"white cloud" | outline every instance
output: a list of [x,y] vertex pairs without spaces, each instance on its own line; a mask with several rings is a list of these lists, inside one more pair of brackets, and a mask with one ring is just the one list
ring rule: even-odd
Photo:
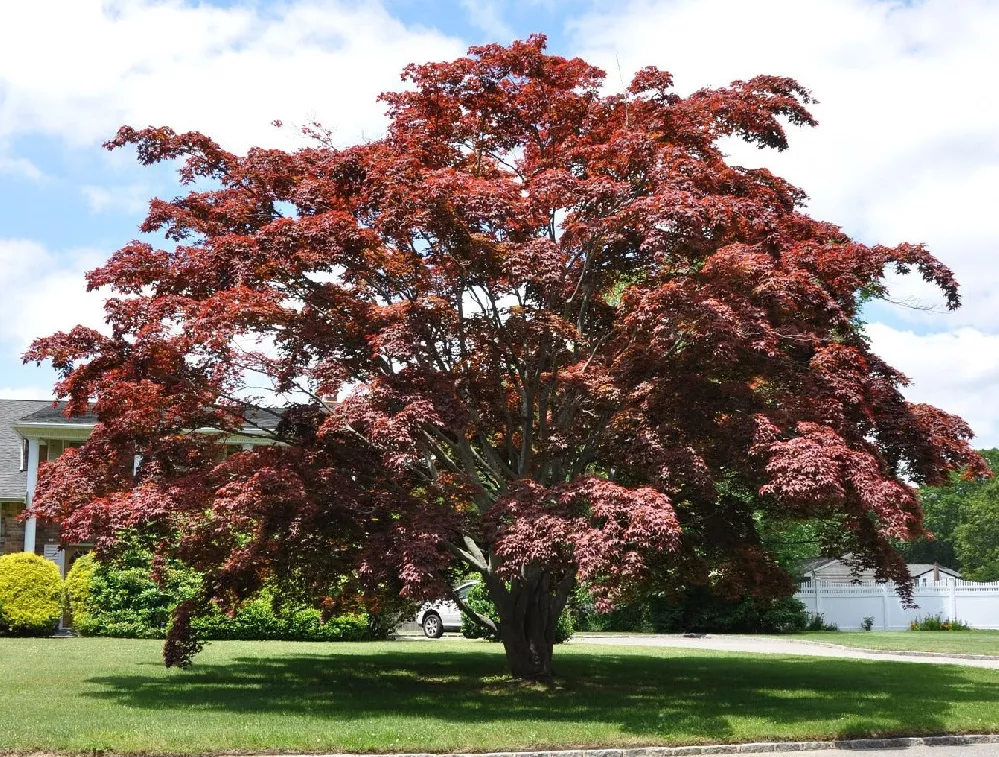
[[467,14],[469,23],[489,35],[493,41],[505,44],[513,40],[515,36],[513,31],[509,25],[503,21],[502,15],[497,0],[460,0],[460,4]]
[[140,213],[148,208],[148,204],[151,191],[147,185],[141,184],[132,184],[125,186],[110,186],[84,185],[79,189],[86,199],[92,212],[99,213],[110,211],[120,211],[131,214]]
[[999,28],[999,3],[988,0],[919,0],[910,3],[899,0],[632,0],[590,12],[572,24],[576,53],[605,68],[610,86],[619,87],[615,57],[619,57],[626,78],[639,67],[652,64],[673,73],[680,94],[764,73],[795,77],[822,101],[812,108],[820,126],[790,131],[791,150],[778,154],[731,141],[725,145],[735,163],[767,166],[809,192],[811,215],[842,225],[847,232],[867,243],[922,242],[954,272],[962,288],[963,307],[954,314],[944,310],[940,294],[914,276],[889,278],[893,300],[937,307],[935,311],[895,307],[890,314],[898,329],[876,322],[868,326],[876,351],[915,380],[907,395],[967,418],[984,446],[999,445],[999,310],[994,304],[999,288],[997,187],[999,183],[999,99],[993,96],[999,53],[994,31]]
[[52,395],[52,386],[43,387],[21,387],[15,388],[0,386],[0,398],[7,400],[37,400],[54,399]]
[[32,162],[26,158],[6,156],[2,152],[4,148],[0,143],[0,176],[4,174],[18,176],[34,181],[42,181],[45,177],[42,171]]
[[914,383],[904,391],[910,401],[930,403],[965,418],[976,434],[975,447],[999,447],[999,335],[984,333],[974,328],[962,328],[950,333],[917,334],[909,330],[900,330],[873,322],[867,329],[874,351],[908,376]]
[[[999,267],[992,263],[999,238],[999,214],[994,209],[999,168],[999,100],[992,96],[999,57],[993,31],[999,27],[999,3],[988,0],[901,2],[897,0],[755,0],[634,0],[604,12],[592,12],[573,23],[577,52],[606,69],[615,88],[617,55],[627,76],[640,66],[654,64],[673,73],[680,93],[765,73],[792,76],[811,89],[821,102],[813,108],[820,124],[816,129],[792,129],[790,150],[782,155],[728,142],[734,161],[750,165],[765,164],[805,189],[811,196],[810,211],[817,217],[838,223],[865,242],[926,242],[937,257],[953,268],[964,289],[966,307],[957,314],[933,320],[938,330],[967,324],[999,332],[999,310],[990,306],[991,295],[999,289]],[[915,294],[932,303],[940,300],[918,286],[904,284],[899,297]],[[924,314],[913,313],[914,324],[927,320]]]
[[0,311],[0,352],[12,357],[21,355],[35,338],[71,328],[79,323],[96,328],[103,328],[103,298],[100,293],[86,291],[84,273],[104,262],[106,255],[98,251],[86,249],[70,250],[58,256],[33,240],[0,239]]
[[378,134],[383,127],[383,105],[373,99],[379,91],[399,88],[401,68],[409,62],[452,58],[464,52],[464,45],[433,30],[407,28],[377,3],[307,0],[226,8],[170,0],[35,0],[27,3],[5,3],[0,18],[0,138],[27,133],[48,133],[74,144],[90,144],[110,138],[119,125],[169,125],[179,130],[198,129],[237,151],[255,144],[286,146],[299,141],[293,129],[278,131],[268,125],[276,118],[301,125],[316,117],[346,142]]

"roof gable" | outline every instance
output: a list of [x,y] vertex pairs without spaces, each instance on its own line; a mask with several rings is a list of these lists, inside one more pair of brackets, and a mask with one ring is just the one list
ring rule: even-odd
[[940,573],[957,578],[961,578],[961,572],[943,566],[931,564],[909,564],[907,567],[912,577],[916,578],[931,572],[936,568]]
[[27,487],[27,473],[20,470],[23,439],[14,429],[13,425],[22,418],[52,405],[52,400],[20,400],[0,399],[0,500],[12,500],[23,501]]

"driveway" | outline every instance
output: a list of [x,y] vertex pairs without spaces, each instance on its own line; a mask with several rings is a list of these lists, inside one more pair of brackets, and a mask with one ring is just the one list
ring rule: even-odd
[[[593,644],[662,647],[768,654],[879,660],[928,664],[951,664],[982,668],[999,669],[999,659],[974,659],[958,656],[882,652],[782,638],[734,635],[707,635],[700,637],[687,637],[680,635],[658,634],[612,635],[576,633],[570,644]],[[908,750],[907,755],[914,754]]]

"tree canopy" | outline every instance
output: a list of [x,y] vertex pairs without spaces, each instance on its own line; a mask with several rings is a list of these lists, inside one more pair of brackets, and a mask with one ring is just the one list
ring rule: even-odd
[[[924,513],[925,526],[933,536],[902,545],[901,553],[911,562],[936,562],[950,568],[959,569],[965,579],[979,581],[999,581],[999,482],[994,478],[983,480],[968,480],[955,471],[944,486],[924,487],[919,490],[920,503]],[[999,450],[992,449],[978,451],[994,472],[999,469]]]
[[[229,606],[273,576],[334,604],[360,593],[369,605],[399,594],[422,599],[446,594],[456,573],[478,572],[494,601],[512,674],[550,677],[553,627],[576,581],[586,582],[602,607],[612,606],[640,583],[706,583],[731,596],[788,593],[790,582],[757,532],[761,513],[771,522],[839,519],[841,544],[884,578],[909,583],[894,543],[923,533],[914,485],[937,485],[958,467],[975,476],[987,469],[967,443],[972,431],[959,417],[902,398],[906,378],[871,352],[857,320],[860,297],[884,293],[884,271],[914,272],[940,288],[950,309],[960,304],[953,274],[919,245],[867,246],[803,212],[804,192],[768,171],[727,164],[718,140],[734,136],[763,148],[787,149],[785,125],[812,126],[809,92],[792,79],[761,76],[680,97],[667,71],[639,70],[624,94],[602,94],[605,73],[583,61],[545,54],[545,38],[474,47],[460,60],[406,67],[407,89],[382,95],[391,121],[385,138],[340,149],[317,127],[314,144],[293,152],[258,148],[236,156],[200,133],[123,126],[109,148],[134,147],[142,164],[179,160],[186,196],[153,200],[141,231],[166,235],[165,249],[133,240],[87,277],[90,288],[107,288],[108,334],[82,327],[35,341],[25,359],[53,361],[71,414],[92,407],[101,420],[88,442],[46,467],[34,511],[61,520],[67,536],[110,551],[121,533],[142,533],[161,555],[181,559],[206,573],[202,598],[179,606],[167,648],[167,663],[186,663],[195,649],[188,622],[209,601]],[[265,378],[286,401],[272,445],[221,457],[225,436],[254,421],[252,405],[268,401],[251,387]]]

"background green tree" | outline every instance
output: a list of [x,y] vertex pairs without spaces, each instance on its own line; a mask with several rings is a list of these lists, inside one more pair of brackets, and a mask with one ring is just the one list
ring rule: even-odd
[[[951,474],[948,485],[940,487],[921,487],[920,500],[923,509],[925,526],[935,537],[901,545],[901,551],[910,563],[936,563],[949,568],[960,570],[966,579],[984,581],[999,580],[999,481],[992,479],[965,480],[956,472]],[[999,470],[999,449],[980,450],[993,472]]]
[[953,537],[953,545],[963,575],[967,580],[984,581],[999,581],[999,480],[992,479],[979,486],[960,506],[960,522],[954,530]]

